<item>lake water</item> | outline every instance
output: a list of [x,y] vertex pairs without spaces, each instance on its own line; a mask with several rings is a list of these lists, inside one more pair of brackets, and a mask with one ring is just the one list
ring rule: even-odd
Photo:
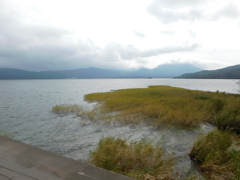
[[90,150],[94,150],[98,142],[102,137],[111,136],[127,137],[131,140],[139,140],[143,138],[150,139],[162,146],[164,146],[166,151],[170,152],[174,152],[176,157],[180,159],[178,163],[178,168],[187,173],[191,167],[191,163],[187,155],[192,146],[192,142],[200,135],[207,133],[212,127],[208,125],[203,125],[198,129],[193,131],[189,130],[165,129],[156,130],[154,127],[147,127],[143,125],[137,126],[125,126],[106,124],[99,122],[94,123],[90,121],[82,119],[73,115],[61,116],[51,112],[52,106],[60,104],[79,104],[90,108],[93,105],[84,101],[84,95],[95,92],[105,92],[113,90],[131,88],[146,88],[150,85],[167,85],[195,90],[214,91],[233,93],[239,93],[240,88],[237,84],[238,80],[227,80],[173,79],[80,79],[70,79],[68,80],[0,80],[0,132],[7,132],[12,135],[14,139],[68,157],[78,160],[87,160]]

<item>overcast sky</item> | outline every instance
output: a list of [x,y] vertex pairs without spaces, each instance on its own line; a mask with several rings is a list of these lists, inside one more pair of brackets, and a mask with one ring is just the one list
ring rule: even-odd
[[145,67],[148,68],[153,68],[161,64],[170,63],[185,63],[187,62],[204,69],[217,69],[237,64],[240,64],[240,0],[20,0],[0,0],[0,68],[5,67],[15,68],[38,71],[45,70],[51,70],[74,69],[85,67],[95,67],[109,69],[125,69]]

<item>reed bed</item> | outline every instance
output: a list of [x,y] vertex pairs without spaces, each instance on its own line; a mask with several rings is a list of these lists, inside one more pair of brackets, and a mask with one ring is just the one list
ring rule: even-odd
[[[207,92],[166,86],[149,86],[149,88],[123,89],[104,93],[95,93],[86,95],[84,99],[90,102],[97,101],[100,103],[102,113],[117,112],[121,112],[121,116],[125,116],[131,114],[137,117],[141,116],[142,118],[138,118],[137,121],[149,119],[155,119],[151,122],[158,126],[166,125],[164,126],[176,126],[182,128],[194,128],[199,126],[203,122],[208,122],[216,124],[219,128],[226,129],[239,130],[240,114],[240,95],[215,92]],[[129,123],[136,121],[132,120]]]
[[240,141],[239,135],[232,133],[234,132],[220,130],[216,130],[209,133],[208,135],[201,137],[196,141],[190,154],[190,156],[193,160],[197,162],[199,166],[198,166],[201,171],[206,177],[207,179],[216,180],[236,180],[240,179],[240,153],[239,149]]
[[52,108],[52,112],[59,114],[66,114],[70,113],[81,114],[84,112],[86,112],[86,108],[85,110],[84,107],[76,104],[75,105],[71,105],[64,104],[60,105],[56,105]]
[[144,140],[128,142],[127,139],[123,139],[112,137],[108,137],[101,139],[96,150],[90,153],[89,162],[99,167],[118,173],[141,180],[161,180],[159,179],[166,180],[170,180],[174,179],[172,176],[173,172],[173,168],[174,162],[171,156],[162,157],[164,153],[162,149]]

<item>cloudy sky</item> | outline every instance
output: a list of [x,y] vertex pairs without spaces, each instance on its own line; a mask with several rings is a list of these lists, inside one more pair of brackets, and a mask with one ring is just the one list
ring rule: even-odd
[[149,68],[153,68],[161,64],[172,63],[190,63],[198,67],[205,69],[216,69],[237,64],[240,64],[240,0],[20,0],[0,0],[0,68],[5,67],[15,68],[38,71],[45,70],[52,70],[73,69],[85,67],[95,67],[109,69],[127,69],[144,67]]

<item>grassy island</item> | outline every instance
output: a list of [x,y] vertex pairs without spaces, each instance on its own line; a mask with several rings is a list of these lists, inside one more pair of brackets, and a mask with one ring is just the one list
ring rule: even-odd
[[157,126],[176,126],[182,128],[191,128],[198,127],[200,123],[205,122],[213,123],[222,129],[231,129],[240,133],[240,121],[239,117],[240,113],[240,95],[217,92],[207,92],[166,86],[150,86],[149,88],[127,89],[118,90],[110,92],[89,94],[85,96],[85,100],[90,101],[96,101],[100,102],[101,113],[119,112],[118,116],[127,117],[131,115],[132,119],[128,119],[127,123],[130,123],[142,120],[146,120]]

